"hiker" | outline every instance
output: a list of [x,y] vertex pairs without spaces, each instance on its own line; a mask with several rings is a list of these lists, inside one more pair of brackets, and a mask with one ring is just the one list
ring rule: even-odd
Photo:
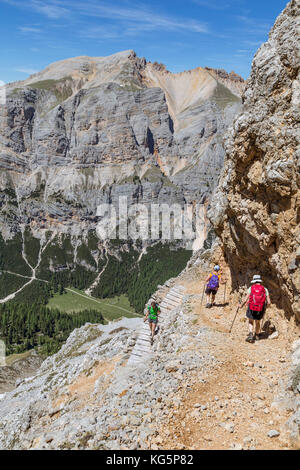
[[[215,297],[218,291],[220,285],[222,274],[221,269],[219,265],[216,265],[213,271],[206,280],[207,285],[205,293],[206,293],[207,297],[207,301],[206,308],[212,308],[215,304]],[[221,283],[225,285],[225,281]]]
[[244,302],[240,304],[241,309],[245,304],[248,304],[247,312],[246,315],[249,321],[249,334],[245,341],[253,343],[257,340],[261,339],[261,320],[263,319],[266,309],[267,305],[271,304],[269,292],[262,284],[262,280],[260,275],[255,275],[251,282],[252,286],[248,290],[247,296]]
[[145,322],[148,320],[151,333],[151,345],[153,345],[155,332],[156,327],[158,323],[158,317],[160,313],[160,309],[159,305],[155,302],[153,302],[150,304],[152,305],[147,307],[147,313],[145,318],[144,321]]

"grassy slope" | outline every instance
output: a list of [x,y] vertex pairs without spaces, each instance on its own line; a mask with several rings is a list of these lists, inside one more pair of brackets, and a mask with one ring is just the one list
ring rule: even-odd
[[57,80],[50,79],[36,82],[30,84],[28,88],[34,88],[42,90],[46,90],[54,93],[57,99],[57,104],[62,102],[69,98],[73,93],[71,85],[72,81],[72,77],[64,77],[63,79]]
[[23,353],[17,354],[13,354],[6,357],[6,364],[7,366],[11,366],[17,361],[23,360],[30,356],[30,355],[32,352],[32,350],[30,350]]
[[[110,299],[105,299],[105,300],[89,298],[84,292],[74,288],[72,290],[82,295],[79,296],[69,291],[65,294],[61,295],[57,294],[50,300],[47,306],[53,309],[57,308],[61,311],[68,313],[77,312],[87,309],[99,310],[107,320],[111,321],[123,317],[130,317],[128,318],[136,317],[137,315],[130,305],[127,296],[123,295]],[[122,310],[116,307],[120,307],[128,311]]]
[[225,86],[218,82],[218,84],[213,96],[212,100],[215,101],[218,106],[223,110],[229,105],[240,102],[240,99],[236,96],[227,88]]

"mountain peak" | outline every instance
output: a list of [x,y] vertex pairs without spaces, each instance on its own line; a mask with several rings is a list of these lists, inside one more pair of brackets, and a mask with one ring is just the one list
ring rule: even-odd
[[100,57],[78,56],[60,60],[50,64],[42,70],[32,75],[25,80],[18,82],[14,82],[8,85],[11,86],[17,84],[27,86],[39,81],[50,80],[60,80],[68,77],[75,78],[81,78],[86,77],[89,75],[97,75],[103,71],[103,70],[109,73],[110,71],[115,72],[125,64],[129,60],[136,58],[136,54],[134,50],[126,50],[107,56]]

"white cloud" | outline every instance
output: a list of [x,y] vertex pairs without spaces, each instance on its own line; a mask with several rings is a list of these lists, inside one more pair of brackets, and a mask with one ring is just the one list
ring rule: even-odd
[[231,4],[228,1],[226,2],[222,0],[192,0],[192,2],[199,6],[204,7],[209,9],[218,10],[224,10],[230,8]]
[[153,13],[153,10],[140,3],[130,7],[124,7],[108,2],[97,2],[91,1],[87,2],[68,0],[62,2],[58,0],[30,0],[26,2],[14,0],[0,0],[1,1],[20,8],[31,9],[42,14],[50,19],[68,18],[77,14],[77,16],[81,15],[89,17],[108,19],[122,23],[133,31],[140,31],[143,29],[151,30],[160,29],[168,31],[191,31],[195,33],[208,33],[208,27],[206,23],[189,18],[179,18],[163,14]]
[[38,70],[33,69],[25,67],[18,67],[14,69],[17,72],[23,73],[29,75],[30,75],[34,74],[38,72]]
[[130,7],[124,7],[108,2],[96,2],[91,0],[86,2],[70,0],[61,1],[57,0],[31,0],[25,2],[18,0],[0,0],[13,6],[24,9],[30,9],[50,18],[48,19],[79,18],[82,16],[112,20],[128,28],[128,34],[134,34],[143,30],[154,30],[159,29],[167,31],[188,31],[196,33],[209,33],[208,24],[189,18],[179,18],[163,14],[156,13],[151,9],[140,3]]
[[[133,2],[126,2],[127,6],[121,6],[114,2],[89,0],[85,2],[81,0],[30,0],[26,1],[16,0],[0,0],[1,1],[22,9],[30,9],[50,19],[68,19],[72,20],[74,27],[74,31],[82,38],[100,40],[117,40],[126,37],[132,37],[140,35],[144,33],[153,31],[166,32],[174,32],[178,33],[183,32],[199,34],[210,33],[207,23],[196,20],[192,18],[184,18],[157,12],[140,2],[133,4]],[[18,30],[25,34],[44,33],[37,25],[21,26]],[[56,26],[64,27],[65,25],[60,22],[52,23],[48,26],[52,28]],[[95,19],[94,23],[98,21],[99,25],[84,24],[89,22],[90,18]]]
[[85,38],[92,39],[114,39],[118,38],[123,35],[122,34],[117,28],[113,28],[112,26],[95,26],[97,27],[84,28],[86,29],[80,31],[80,36]]
[[68,15],[69,14],[69,10],[65,8],[58,5],[56,1],[52,2],[47,2],[36,0],[30,0],[29,4],[33,9],[37,11],[51,19],[57,19],[62,18]]
[[123,34],[133,35],[145,31],[150,31],[159,29],[166,31],[187,31],[197,33],[209,33],[208,25],[206,23],[197,21],[189,18],[178,18],[154,13],[144,6],[140,5],[132,8],[126,8],[110,4],[89,2],[90,3],[77,2],[73,4],[67,1],[65,2],[70,8],[72,4],[78,11],[81,15],[90,17],[107,19],[117,21],[122,29]]
[[261,34],[265,34],[269,32],[272,26],[271,22],[267,22],[267,21],[252,17],[240,15],[236,16],[236,17],[239,22],[243,23],[243,31],[247,33],[253,33],[257,35]]
[[55,19],[62,18],[68,16],[70,12],[65,8],[59,5],[60,2],[56,0],[50,0],[46,1],[38,0],[30,0],[26,1],[20,0],[1,0],[2,3],[6,3],[12,6],[26,10],[30,9],[42,14],[47,17],[51,19]]
[[19,27],[18,30],[24,33],[39,33],[43,31],[39,28],[33,27]]

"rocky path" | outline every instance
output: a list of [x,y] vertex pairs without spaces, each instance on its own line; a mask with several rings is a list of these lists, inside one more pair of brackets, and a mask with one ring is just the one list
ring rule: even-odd
[[[128,362],[129,365],[133,365],[141,363],[145,361],[145,358],[149,358],[152,354],[151,339],[150,331],[148,323],[143,323],[140,329],[138,337]],[[183,298],[184,288],[181,286],[177,286],[172,288],[165,297],[160,305],[161,309],[161,314],[164,315],[168,314],[171,311],[176,308],[181,304]]]
[[271,324],[278,332],[277,339],[269,339],[266,331],[265,338],[254,344],[246,343],[247,329],[244,311],[239,313],[231,334],[228,333],[236,310],[236,304],[223,304],[224,289],[220,289],[217,307],[205,309],[205,300],[201,306],[202,291],[204,279],[200,275],[198,281],[185,283],[186,290],[190,295],[191,333],[196,333],[199,328],[207,327],[215,333],[207,343],[207,347],[217,360],[218,365],[209,371],[204,381],[193,377],[193,385],[188,393],[180,396],[180,405],[169,421],[168,427],[161,430],[161,448],[170,449],[178,448],[197,449],[279,449],[290,448],[284,426],[291,413],[277,410],[273,403],[280,391],[280,382],[289,366],[287,355],[297,334],[293,329],[289,329],[286,321],[282,319],[274,306],[269,309],[265,320],[270,319]]

